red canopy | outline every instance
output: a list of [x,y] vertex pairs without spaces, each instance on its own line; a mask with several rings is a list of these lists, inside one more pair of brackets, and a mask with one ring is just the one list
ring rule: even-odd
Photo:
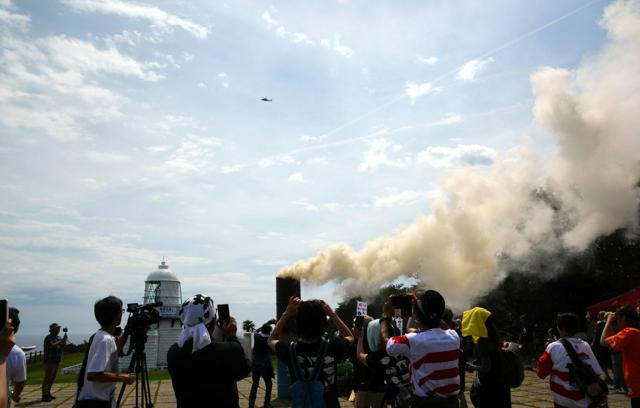
[[610,310],[612,311],[618,308],[623,306],[628,305],[636,306],[640,301],[640,286],[630,291],[612,298],[587,307],[587,312],[591,315],[596,315],[599,311],[604,310]]

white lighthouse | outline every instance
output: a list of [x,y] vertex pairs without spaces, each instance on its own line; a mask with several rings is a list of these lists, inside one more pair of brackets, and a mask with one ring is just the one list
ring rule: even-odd
[[[148,369],[162,368],[167,366],[167,353],[170,347],[177,341],[182,329],[178,313],[182,305],[181,283],[164,259],[156,270],[151,272],[146,278],[143,299],[143,304],[150,304],[162,302],[162,306],[156,307],[160,316],[159,324],[151,326],[147,333],[148,337],[145,349]],[[129,366],[129,357],[119,359],[121,371]],[[129,348],[127,344],[125,351]]]

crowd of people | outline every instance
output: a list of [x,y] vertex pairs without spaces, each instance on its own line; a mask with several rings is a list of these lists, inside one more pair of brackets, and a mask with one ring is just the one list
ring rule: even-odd
[[[288,390],[294,407],[319,406],[330,408],[339,407],[338,365],[349,358],[353,365],[352,400],[356,408],[383,407],[450,408],[467,406],[466,393],[476,408],[511,408],[511,390],[522,382],[522,366],[517,357],[520,347],[502,340],[499,329],[501,324],[489,310],[479,307],[468,309],[456,320],[441,294],[434,290],[417,290],[411,294],[411,307],[408,315],[400,314],[391,297],[386,301],[378,317],[359,316],[348,327],[331,306],[322,300],[303,300],[293,296],[280,319],[266,322],[254,333],[251,358],[247,358],[236,335],[237,323],[233,317],[221,325],[213,299],[199,293],[183,303],[179,315],[183,329],[177,341],[168,351],[167,361],[178,408],[215,406],[239,407],[239,398],[236,382],[252,374],[249,408],[256,406],[258,382],[265,382],[264,407],[270,407],[274,372],[272,360],[274,355],[287,367],[291,385]],[[536,358],[535,371],[539,378],[548,379],[555,407],[588,407],[606,406],[607,380],[617,390],[628,395],[631,407],[640,408],[640,307],[625,306],[614,312],[600,314],[594,330],[594,340],[590,343],[578,337],[581,321],[574,313],[560,313],[557,318],[557,332],[551,329],[543,353]],[[116,383],[133,384],[134,374],[119,372],[118,359],[127,340],[127,332],[120,334],[119,326],[124,312],[122,301],[113,295],[95,302],[94,313],[100,328],[90,339],[79,376],[75,401],[75,408],[105,408],[114,406]],[[20,324],[19,311],[12,307],[9,319],[0,333],[0,408],[20,401],[26,378],[25,354],[14,342]],[[45,372],[42,388],[42,402],[54,400],[51,390],[67,338],[59,336],[60,326],[53,323],[44,342]],[[589,375],[596,376],[596,384],[584,384]],[[473,373],[471,385],[465,382],[466,373]],[[615,380],[615,385],[608,372],[609,367]]]

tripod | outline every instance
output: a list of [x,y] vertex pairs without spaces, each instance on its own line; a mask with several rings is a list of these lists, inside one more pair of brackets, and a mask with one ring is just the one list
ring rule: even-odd
[[[131,348],[133,348],[133,353],[126,373],[135,373],[135,395],[134,408],[153,408],[149,383],[149,378],[146,360],[145,345],[147,340],[146,329],[136,331],[132,334],[129,355],[131,352]],[[119,408],[125,391],[126,384],[123,384],[118,397],[116,406]]]

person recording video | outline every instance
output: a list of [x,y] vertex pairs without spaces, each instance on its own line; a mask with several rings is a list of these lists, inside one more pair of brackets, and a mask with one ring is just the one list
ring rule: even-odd
[[[248,376],[251,369],[251,361],[245,358],[244,351],[236,336],[237,326],[236,320],[228,314],[228,305],[219,305],[217,312],[214,302],[209,296],[198,294],[191,297],[182,305],[179,314],[183,327],[177,343],[173,344],[167,354],[167,361],[178,408],[191,408],[208,406],[239,407],[239,400],[236,382]],[[217,340],[214,335],[219,330],[221,335]],[[225,321],[219,326],[219,320]]]
[[95,317],[101,328],[89,339],[89,348],[85,356],[78,380],[78,387],[75,408],[111,408],[117,381],[131,385],[135,378],[133,374],[119,373],[118,362],[118,350],[122,350],[127,338],[126,334],[116,340],[115,336],[123,314],[122,301],[114,296],[109,296],[96,302],[94,306]]
[[52,323],[49,327],[49,335],[45,336],[43,347],[44,351],[43,355],[44,367],[44,374],[42,388],[42,402],[49,402],[56,398],[51,394],[51,388],[53,384],[59,368],[62,359],[64,346],[67,344],[68,336],[66,332],[63,337],[58,336],[62,327],[57,323]]

